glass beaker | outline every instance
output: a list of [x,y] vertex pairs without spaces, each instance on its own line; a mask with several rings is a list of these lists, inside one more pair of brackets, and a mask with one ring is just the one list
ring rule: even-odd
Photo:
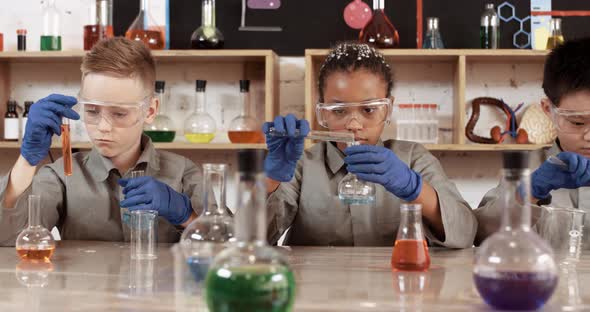
[[18,256],[23,260],[28,260],[49,261],[53,255],[56,245],[54,240],[50,231],[41,225],[40,208],[41,197],[38,195],[29,195],[28,202],[29,223],[27,228],[22,231],[17,237],[15,246]]
[[59,11],[55,4],[55,0],[48,0],[44,2],[42,10],[43,30],[42,34],[40,38],[40,51],[61,51],[61,19]]
[[226,211],[226,175],[227,165],[223,164],[203,164],[204,179],[203,190],[203,212],[193,221],[189,225],[184,231],[181,237],[181,246],[187,262],[197,282],[202,281],[205,277],[210,264],[215,256],[226,247],[227,242],[233,241],[234,233],[234,224],[232,218]]
[[[130,237],[131,233],[131,216],[128,208],[121,207],[121,223],[123,226],[123,233],[126,238]],[[141,170],[134,170],[129,173],[129,179],[133,179],[145,176],[145,171]],[[119,186],[119,202],[122,202],[125,197],[123,191],[124,187]]]
[[84,50],[90,50],[100,40],[114,37],[113,24],[113,5],[112,0],[90,0],[88,11],[89,13],[89,19],[86,25],[85,24],[83,30],[84,36]]
[[377,48],[397,48],[399,45],[399,35],[396,29],[387,16],[385,12],[385,0],[373,0],[373,11],[372,16],[368,23],[364,26],[359,35],[359,41],[375,46]]
[[126,32],[125,37],[129,39],[143,42],[148,48],[155,50],[161,50],[165,48],[164,31],[155,21],[149,12],[149,0],[140,0],[140,10],[134,21]]
[[556,260],[561,264],[574,264],[579,261],[582,250],[583,233],[584,221],[586,212],[580,209],[568,208],[557,208],[544,206],[543,214],[536,225],[540,236],[553,248]]
[[251,115],[250,104],[250,95],[249,91],[250,85],[250,80],[240,80],[240,97],[242,105],[242,110],[241,114],[232,120],[228,129],[228,134],[229,140],[233,143],[264,143],[264,135],[261,130],[261,125],[255,117]]
[[564,43],[565,42],[564,37],[562,31],[562,19],[560,18],[551,18],[550,24],[551,26],[551,30],[550,35],[547,42],[546,48],[547,50],[551,50]]
[[[338,192],[339,198],[343,204],[350,205],[368,205],[374,203],[376,191],[375,184],[361,180],[354,174],[349,172],[338,184]],[[349,146],[360,145],[357,141],[353,143],[348,143]]]
[[503,206],[503,216],[500,230],[485,240],[475,254],[474,279],[477,290],[485,302],[496,309],[509,310],[534,310],[539,308],[547,302],[555,290],[558,280],[557,269],[550,246],[531,229],[530,182],[529,155],[525,151],[510,151],[503,154],[504,167],[501,187],[501,196],[498,200],[498,204]]
[[192,114],[186,119],[184,127],[184,134],[187,140],[192,143],[208,143],[212,141],[215,136],[216,126],[215,121],[211,115],[206,112],[206,80],[196,80],[195,109],[194,113]]
[[224,45],[224,37],[220,30],[216,27],[216,23],[215,0],[202,0],[202,25],[193,32],[191,38],[191,49],[221,49]]
[[236,235],[237,241],[218,255],[211,266],[207,275],[205,283],[205,297],[210,311],[214,312],[219,311],[291,311],[295,297],[295,278],[284,255],[267,244],[266,196],[265,179],[263,168],[265,150],[242,150],[238,152],[237,195]]
[[159,101],[159,108],[156,116],[154,120],[151,124],[146,123],[144,127],[144,133],[150,137],[153,142],[173,142],[176,134],[176,130],[172,119],[166,115],[167,101],[167,95],[165,92],[165,81],[155,81],[155,91]]
[[407,271],[425,271],[429,269],[430,265],[430,259],[426,240],[424,234],[421,211],[422,207],[420,204],[401,204],[401,218],[394,247],[392,252],[391,265],[394,270]]
[[439,28],[439,19],[435,17],[429,17],[427,20],[427,31],[424,38],[423,43],[423,49],[444,49],[444,45],[441,34]]
[[157,236],[158,214],[157,210],[136,210],[129,212],[130,216],[130,228],[131,232],[130,257],[132,259],[148,260],[157,258]]
[[498,15],[495,10],[493,3],[487,3],[481,17],[480,28],[480,47],[483,49],[500,49],[500,21]]

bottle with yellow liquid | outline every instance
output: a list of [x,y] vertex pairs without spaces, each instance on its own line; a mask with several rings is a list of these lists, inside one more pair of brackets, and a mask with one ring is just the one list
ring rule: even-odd
[[547,42],[546,48],[547,50],[551,50],[564,43],[564,37],[562,33],[561,20],[562,22],[561,18],[552,18],[551,21],[551,32]]
[[186,119],[184,127],[185,138],[192,143],[208,143],[212,141],[215,136],[216,129],[216,125],[215,121],[210,114],[207,113],[206,108],[206,100],[205,93],[207,80],[196,80],[195,111]]

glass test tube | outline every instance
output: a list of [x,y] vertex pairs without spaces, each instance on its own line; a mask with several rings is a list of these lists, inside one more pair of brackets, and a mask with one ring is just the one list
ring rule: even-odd
[[65,176],[72,176],[72,152],[71,148],[70,127],[70,120],[67,118],[62,118],[61,132],[62,148],[62,154],[64,166],[64,172]]
[[[347,143],[351,143],[355,142],[354,135],[353,133],[345,132],[321,131],[311,130],[305,138],[307,139],[325,141],[340,142]],[[284,132],[277,132],[274,127],[271,127],[268,134],[272,136],[278,136],[276,137],[284,136],[288,135]],[[300,130],[296,128],[295,132],[295,136],[300,136]]]

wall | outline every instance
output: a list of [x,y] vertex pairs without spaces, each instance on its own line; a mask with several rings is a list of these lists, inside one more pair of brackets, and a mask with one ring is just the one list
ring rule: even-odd
[[[485,192],[496,184],[501,162],[499,153],[485,152],[439,152],[435,154],[440,160],[447,173],[456,184],[468,202],[475,208]],[[482,78],[473,82],[473,92],[468,94],[468,100],[477,95],[495,95],[499,89],[509,93],[512,105],[523,99],[532,103],[539,95],[540,81],[539,70],[529,69],[523,71],[505,66],[484,67],[480,73],[475,69],[474,75]],[[450,69],[442,65],[434,68],[421,67],[412,78],[411,68],[399,69],[404,73],[404,80],[393,91],[399,101],[429,101],[443,104],[441,114],[448,116],[447,112],[451,112],[452,93],[445,92],[447,85],[437,83],[437,80],[443,81],[442,76],[449,74]],[[0,32],[5,33],[5,50],[16,50],[16,28],[26,27],[29,31],[28,40],[28,48],[33,51],[39,48],[38,40],[41,28],[39,1],[10,2],[3,0],[0,9]],[[304,59],[300,57],[280,57],[280,102],[281,114],[293,113],[299,117],[303,117],[304,91]],[[76,86],[64,82],[72,79],[77,73],[65,73],[55,70],[40,72],[33,67],[21,68],[28,73],[25,76],[30,80],[26,90],[13,90],[21,105],[25,97],[38,98],[54,90],[75,93]],[[82,27],[86,14],[82,1],[56,0],[58,7],[65,8],[63,44],[63,49],[82,49]],[[184,151],[179,153],[189,157],[196,162],[210,161],[225,162],[235,165],[233,152],[213,151]],[[19,153],[13,150],[0,150],[0,173],[7,173]],[[235,85],[216,85],[218,93],[235,94]],[[426,85],[411,83],[416,77],[423,76],[428,72],[430,84]],[[234,188],[230,182],[228,193],[228,206],[234,207]],[[220,100],[212,99],[210,104],[213,111],[218,111],[222,95],[218,95]],[[69,76],[65,81],[60,78],[65,75]],[[485,133],[483,125],[480,132]],[[181,112],[172,113],[180,116]],[[174,92],[180,94],[187,91]],[[494,119],[487,122],[494,123]]]

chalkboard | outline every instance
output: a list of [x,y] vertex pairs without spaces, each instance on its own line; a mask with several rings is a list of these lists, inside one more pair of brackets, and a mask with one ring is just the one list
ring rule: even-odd
[[[282,7],[277,10],[247,10],[247,25],[256,26],[283,26],[283,32],[245,32],[239,31],[241,12],[241,0],[216,0],[217,25],[225,35],[225,46],[229,49],[272,49],[280,55],[303,55],[305,49],[316,48],[328,48],[338,41],[355,40],[359,32],[348,27],[342,17],[344,7],[353,0],[282,0]],[[505,1],[467,0],[424,0],[423,20],[430,16],[439,17],[442,35],[447,48],[478,48],[480,16],[485,3],[491,2],[497,6]],[[190,45],[190,35],[201,24],[201,0],[170,0],[170,48],[175,49],[188,49]],[[412,0],[386,0],[386,12],[399,32],[401,48],[416,48],[416,2]],[[127,0],[115,0],[114,7],[115,34],[122,35],[136,16],[139,6],[139,1]],[[590,17],[564,17],[563,28],[566,39],[570,39],[590,35]],[[553,0],[553,10],[590,10],[590,1],[570,0]],[[520,26],[518,22],[513,21],[509,23],[502,23],[502,48],[512,48],[512,34],[518,30]],[[520,19],[530,15],[530,0],[511,0],[516,8],[516,14]],[[530,31],[530,22],[525,25],[525,31]],[[367,4],[372,5],[372,0],[364,0]]]

